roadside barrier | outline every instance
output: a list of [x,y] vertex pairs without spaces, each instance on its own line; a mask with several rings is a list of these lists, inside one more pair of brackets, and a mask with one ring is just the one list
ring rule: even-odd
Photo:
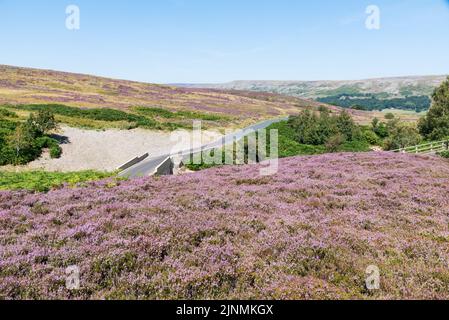
[[122,171],[127,169],[139,163],[149,157],[149,153],[147,153],[139,157],[137,157],[131,160],[117,168],[117,171]]

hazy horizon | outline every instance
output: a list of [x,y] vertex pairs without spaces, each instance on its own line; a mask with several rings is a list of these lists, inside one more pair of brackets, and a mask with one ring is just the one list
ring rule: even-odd
[[288,79],[284,80],[280,79],[240,79],[232,80],[224,82],[175,82],[163,83],[142,81],[133,79],[119,78],[105,76],[96,74],[75,72],[62,70],[51,69],[43,68],[27,67],[15,65],[8,65],[0,64],[0,66],[5,66],[14,68],[31,69],[39,70],[44,71],[49,71],[65,73],[78,74],[89,76],[104,78],[115,80],[121,80],[126,81],[147,83],[151,84],[151,83],[163,85],[200,85],[204,84],[206,85],[223,84],[237,82],[350,82],[365,81],[387,79],[415,78],[421,78],[444,77],[449,76],[449,74],[417,75],[391,76],[370,78],[360,79],[339,79],[335,80],[327,79],[312,80],[294,79]]

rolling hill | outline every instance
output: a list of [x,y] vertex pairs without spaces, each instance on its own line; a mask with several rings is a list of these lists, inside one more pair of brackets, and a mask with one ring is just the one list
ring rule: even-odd
[[[227,116],[227,123],[220,122],[215,126],[243,126],[262,120],[296,114],[305,109],[317,110],[321,106],[325,106],[334,112],[341,112],[342,108],[304,98],[293,97],[276,93],[262,92],[252,90],[236,90],[232,88],[192,88],[145,83],[113,79],[81,74],[0,65],[0,105],[45,104],[60,104],[84,109],[95,108],[112,108],[132,112],[135,106],[162,109],[171,111],[192,112]],[[374,117],[383,118],[383,114],[379,112],[368,112],[357,110],[350,110],[351,115],[358,123],[369,123]],[[419,116],[412,114],[398,114],[405,121],[415,121]],[[64,110],[64,114],[74,112],[70,110]]]
[[[439,158],[386,153],[364,153],[360,154],[331,154],[319,156],[281,159],[278,174],[261,178],[258,166],[228,166],[183,176],[139,179],[130,181],[100,181],[79,189],[61,188],[45,194],[21,191],[0,193],[0,299],[352,299],[449,299],[449,255],[447,182],[449,178],[449,163]],[[369,291],[365,288],[366,270],[371,264],[380,268],[381,290]],[[80,290],[68,291],[65,286],[67,266],[77,266],[80,271]]]
[[94,76],[46,70],[23,68],[0,65],[0,104],[62,104],[70,106],[86,108],[112,108],[126,110],[135,106],[159,108],[175,111],[180,110],[220,114],[232,117],[240,121],[251,121],[282,116],[297,112],[301,109],[307,107],[316,108],[323,104],[311,101],[272,94],[206,89],[181,88],[169,86],[103,78]]
[[257,92],[268,92],[301,98],[312,99],[324,103],[331,104],[346,108],[362,108],[368,111],[390,109],[399,109],[420,112],[428,110],[431,104],[430,97],[434,89],[442,83],[446,78],[445,76],[423,76],[419,77],[405,77],[372,79],[351,81],[237,81],[221,84],[180,85],[184,87],[204,87],[229,90],[251,90]]
[[199,88],[203,87],[230,90],[249,90],[257,92],[269,92],[309,99],[313,99],[342,94],[369,94],[381,97],[385,99],[398,98],[404,98],[408,96],[429,96],[437,86],[439,86],[447,77],[442,75],[440,76],[421,76],[399,77],[359,80],[345,81],[236,81],[220,84],[183,84],[179,86],[188,87],[195,87]]

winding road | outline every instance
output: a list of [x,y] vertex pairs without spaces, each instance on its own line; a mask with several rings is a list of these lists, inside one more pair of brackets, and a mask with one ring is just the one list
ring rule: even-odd
[[[225,136],[216,141],[197,148],[184,150],[176,153],[176,155],[188,156],[188,155],[221,147],[230,144],[243,138],[252,132],[264,129],[275,123],[288,120],[288,116],[283,118],[280,118],[268,120],[252,125],[228,135]],[[167,160],[167,158],[174,156],[173,154],[166,154],[150,158],[148,158],[137,164],[119,173],[119,176],[129,178],[134,178],[153,175],[159,166]]]

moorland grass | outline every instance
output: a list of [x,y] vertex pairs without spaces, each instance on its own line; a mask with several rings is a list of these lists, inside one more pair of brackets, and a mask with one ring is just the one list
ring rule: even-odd
[[19,172],[0,171],[0,190],[27,190],[41,192],[46,192],[52,189],[60,187],[66,184],[73,187],[78,184],[103,179],[114,176],[115,173],[100,172],[94,171],[86,171],[62,173],[58,172],[35,171]]
[[216,122],[230,120],[229,117],[219,115],[181,110],[182,111],[171,111],[160,108],[135,107],[126,112],[121,110],[106,108],[93,108],[85,109],[59,104],[33,104],[31,105],[26,105],[4,106],[0,109],[0,113],[9,113],[13,110],[24,112],[36,112],[42,110],[51,111],[59,121],[68,125],[78,127],[92,129],[107,129],[112,128],[129,130],[130,129],[138,128],[173,131],[179,129],[186,129],[191,128],[191,124],[185,122],[189,120],[198,120]]
[[136,107],[132,109],[140,114],[148,116],[159,117],[167,119],[191,119],[209,121],[218,121],[229,120],[230,118],[225,116],[212,114],[203,113],[183,110],[179,111],[171,111],[160,108]]

